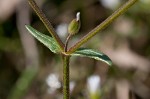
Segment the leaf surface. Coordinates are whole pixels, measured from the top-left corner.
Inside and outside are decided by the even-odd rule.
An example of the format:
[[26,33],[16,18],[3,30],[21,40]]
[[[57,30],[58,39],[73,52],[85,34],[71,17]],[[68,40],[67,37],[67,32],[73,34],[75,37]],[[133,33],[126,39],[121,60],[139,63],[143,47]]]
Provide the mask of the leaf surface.
[[75,52],[70,55],[72,56],[76,56],[87,57],[91,58],[102,61],[108,64],[108,65],[112,65],[112,62],[110,58],[106,55],[101,52],[90,49],[86,48],[79,48],[79,49],[75,51]]
[[61,50],[59,46],[55,40],[53,38],[42,33],[41,33],[29,25],[25,25],[25,26],[29,32],[30,33],[39,41],[42,43],[54,53],[58,53],[62,51]]

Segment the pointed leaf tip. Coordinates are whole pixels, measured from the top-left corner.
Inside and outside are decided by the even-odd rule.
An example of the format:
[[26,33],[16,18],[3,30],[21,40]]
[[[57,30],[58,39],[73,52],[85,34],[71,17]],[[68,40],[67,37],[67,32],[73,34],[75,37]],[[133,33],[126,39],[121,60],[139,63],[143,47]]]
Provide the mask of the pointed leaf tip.
[[53,38],[42,33],[41,33],[35,29],[33,28],[29,25],[25,25],[26,28],[29,32],[30,33],[39,41],[42,43],[54,53],[58,53],[62,51],[61,50],[59,46]]
[[81,48],[79,49],[70,55],[75,56],[87,57],[91,58],[102,61],[108,64],[108,65],[112,65],[112,62],[110,58],[106,55],[98,51],[93,50],[91,49],[85,48]]

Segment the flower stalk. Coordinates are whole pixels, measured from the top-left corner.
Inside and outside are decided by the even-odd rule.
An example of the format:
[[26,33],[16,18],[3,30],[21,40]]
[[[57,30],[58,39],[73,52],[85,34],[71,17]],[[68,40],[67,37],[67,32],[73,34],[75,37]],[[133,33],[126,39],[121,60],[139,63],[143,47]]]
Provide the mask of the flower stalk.
[[117,18],[124,13],[137,1],[139,0],[128,0],[128,2],[127,2],[117,10],[110,16],[104,21],[92,30],[86,35],[79,40],[75,45],[71,47],[67,53],[68,54],[70,54],[76,51],[79,47],[85,43],[99,32],[109,25],[111,23]]

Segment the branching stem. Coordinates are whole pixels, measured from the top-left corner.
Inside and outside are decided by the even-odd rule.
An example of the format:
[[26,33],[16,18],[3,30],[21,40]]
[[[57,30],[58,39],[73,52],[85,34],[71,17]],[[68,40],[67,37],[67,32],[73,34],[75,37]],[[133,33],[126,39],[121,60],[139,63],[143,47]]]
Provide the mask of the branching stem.
[[117,18],[125,12],[137,1],[139,0],[128,0],[128,2],[126,3],[117,10],[103,22],[100,24],[86,35],[82,38],[73,46],[68,50],[68,45],[69,41],[72,36],[72,35],[69,34],[66,40],[65,45],[63,43],[54,30],[51,24],[44,14],[39,8],[35,2],[34,0],[28,0],[28,1],[30,5],[34,10],[46,27],[48,29],[49,33],[51,33],[52,36],[56,41],[62,50],[62,53],[66,53],[62,55],[63,63],[63,99],[69,99],[70,95],[69,90],[69,65],[70,57],[69,55],[75,51],[82,45],[85,43],[99,32],[102,30],[111,23]]
[[68,52],[66,52],[66,54],[70,54],[77,50],[79,47],[85,43],[99,32],[102,30],[111,23],[117,18],[125,12],[137,1],[139,0],[128,0],[128,2],[127,2],[117,10],[103,22],[91,31],[86,35],[79,40],[75,45],[70,48]]

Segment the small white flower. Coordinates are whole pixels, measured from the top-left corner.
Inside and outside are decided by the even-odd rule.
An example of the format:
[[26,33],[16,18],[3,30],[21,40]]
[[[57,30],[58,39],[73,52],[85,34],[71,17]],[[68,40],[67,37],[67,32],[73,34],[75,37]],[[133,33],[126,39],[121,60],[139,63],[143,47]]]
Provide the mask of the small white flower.
[[61,84],[58,78],[58,75],[54,74],[51,74],[47,77],[46,82],[49,87],[48,92],[51,93],[52,93],[56,90],[61,87]]
[[70,84],[70,92],[72,92],[74,88],[76,83],[73,81],[71,81]]
[[60,37],[60,38],[64,39],[66,37],[68,33],[67,34],[68,24],[64,23],[62,23],[60,24],[56,27],[56,32]]
[[92,93],[96,93],[100,88],[100,83],[101,81],[99,76],[97,75],[93,75],[89,77],[87,83],[87,87],[91,94]]
[[120,6],[121,1],[120,3],[120,0],[99,0],[102,4],[103,6],[110,9],[115,9],[119,4]]

